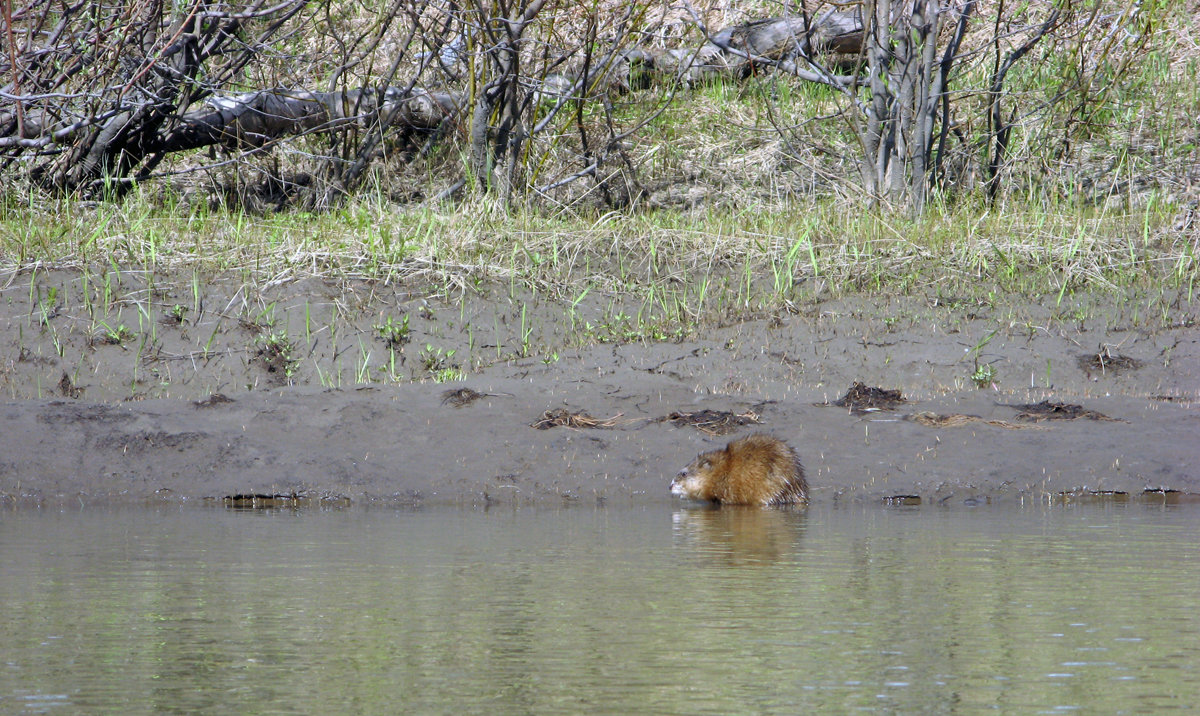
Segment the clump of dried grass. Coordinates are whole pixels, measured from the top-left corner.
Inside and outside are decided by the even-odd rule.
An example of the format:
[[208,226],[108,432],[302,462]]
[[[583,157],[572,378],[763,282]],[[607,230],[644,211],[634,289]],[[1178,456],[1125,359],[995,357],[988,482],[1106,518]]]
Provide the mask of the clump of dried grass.
[[1080,355],[1077,360],[1078,366],[1087,373],[1098,373],[1104,375],[1136,370],[1142,366],[1142,362],[1136,359],[1116,353],[1111,352],[1107,346],[1096,353]]
[[899,390],[882,389],[877,387],[869,386],[856,380],[842,397],[829,403],[818,405],[825,405],[848,408],[852,414],[860,414],[882,410],[890,410],[895,407],[906,402]]
[[707,434],[716,436],[730,433],[743,426],[753,424],[761,424],[761,417],[756,413],[750,410],[740,414],[727,411],[706,409],[690,413],[675,411],[659,420],[669,422],[677,426],[691,426]]
[[1016,424],[1001,420],[985,419],[979,416],[960,414],[950,414],[946,415],[925,411],[904,416],[905,420],[929,427],[939,428],[956,427],[973,423],[982,423],[1006,429],[1037,429],[1033,426]]
[[1047,420],[1064,420],[1087,419],[1101,421],[1124,422],[1093,410],[1087,409],[1079,405],[1044,400],[1037,403],[1008,405],[1004,406],[1021,410],[1016,416],[1017,420],[1036,422]]
[[505,393],[485,393],[477,391],[467,387],[446,390],[441,394],[442,398],[441,403],[444,405],[449,405],[456,408],[464,407],[484,397],[498,397],[512,395]]
[[463,407],[487,395],[466,387],[463,388],[447,390],[442,393],[442,404],[458,408]]
[[597,419],[582,411],[574,412],[564,409],[546,410],[531,426],[540,430],[544,430],[556,427],[566,427],[584,429],[602,429],[615,427],[620,421],[622,413],[605,420]]

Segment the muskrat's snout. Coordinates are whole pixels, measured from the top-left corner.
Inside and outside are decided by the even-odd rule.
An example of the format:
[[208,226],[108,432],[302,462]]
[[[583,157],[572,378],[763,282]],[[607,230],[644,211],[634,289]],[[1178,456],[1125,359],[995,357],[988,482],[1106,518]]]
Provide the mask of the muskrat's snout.
[[691,476],[686,466],[672,480],[669,486],[669,490],[672,495],[684,497],[688,495],[688,482]]

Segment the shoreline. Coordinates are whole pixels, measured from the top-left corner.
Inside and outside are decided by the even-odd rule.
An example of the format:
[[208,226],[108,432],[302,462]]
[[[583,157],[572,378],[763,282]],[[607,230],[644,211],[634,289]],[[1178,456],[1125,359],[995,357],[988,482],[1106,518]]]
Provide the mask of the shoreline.
[[[924,504],[1026,503],[1060,499],[1190,499],[1200,491],[1200,340],[1187,302],[1150,320],[1138,305],[1100,294],[1074,296],[1070,305],[1018,297],[989,305],[916,296],[849,296],[696,324],[685,334],[654,337],[651,324],[628,322],[641,333],[617,335],[611,296],[569,302],[494,290],[450,300],[425,297],[403,286],[337,289],[308,281],[280,286],[260,300],[273,308],[270,326],[247,322],[241,312],[211,310],[180,322],[140,323],[136,341],[105,343],[64,309],[39,325],[34,292],[8,292],[0,322],[0,499],[6,505],[92,500],[189,502],[237,496],[302,494],[342,503],[461,506],[666,503],[670,479],[697,454],[753,431],[766,430],[793,444],[806,468],[815,504],[907,502],[914,495]],[[832,407],[856,383],[902,393],[903,401],[887,409]],[[355,294],[361,301],[319,327],[311,320],[319,301],[344,304]],[[728,434],[713,434],[722,426],[684,418],[711,414],[748,420]],[[242,288],[215,284],[201,302],[226,307]],[[399,324],[404,315],[405,340],[388,344],[378,327]],[[284,336],[290,348],[283,356],[269,354],[262,336]],[[169,307],[177,297],[163,294],[156,304]],[[605,314],[612,333],[598,334]]]

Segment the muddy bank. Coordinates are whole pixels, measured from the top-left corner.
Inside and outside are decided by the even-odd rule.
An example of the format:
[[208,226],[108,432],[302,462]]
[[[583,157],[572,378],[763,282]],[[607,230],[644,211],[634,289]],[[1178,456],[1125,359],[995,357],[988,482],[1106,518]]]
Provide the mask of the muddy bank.
[[[1200,493],[1200,337],[1191,303],[1170,297],[1106,296],[981,301],[928,296],[823,299],[776,313],[748,314],[684,325],[635,303],[592,293],[578,301],[496,287],[449,300],[430,297],[422,287],[300,281],[258,290],[231,280],[185,276],[148,285],[137,276],[108,276],[107,296],[98,293],[99,277],[49,272],[7,279],[0,311],[0,491],[6,503],[120,500],[220,500],[226,496],[290,494],[335,505],[375,500],[409,504],[573,504],[667,502],[670,476],[698,452],[758,428],[789,439],[802,455],[817,501],[914,501],[959,504],[1077,498],[1177,500]],[[887,406],[830,405],[856,383],[899,391],[904,401]],[[721,413],[749,422],[722,435]]]

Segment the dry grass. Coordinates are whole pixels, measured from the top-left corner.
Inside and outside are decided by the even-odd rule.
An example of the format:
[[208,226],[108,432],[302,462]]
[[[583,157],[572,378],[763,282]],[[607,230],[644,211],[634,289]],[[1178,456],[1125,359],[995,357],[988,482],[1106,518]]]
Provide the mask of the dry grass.
[[854,382],[844,396],[827,404],[820,404],[847,408],[851,413],[856,415],[883,410],[890,410],[906,402],[900,391],[868,386],[860,382]]
[[747,425],[762,424],[761,416],[751,410],[739,414],[728,411],[706,409],[691,413],[673,412],[660,420],[670,422],[677,426],[691,426],[709,435],[718,436],[733,432],[739,428]]
[[564,409],[546,410],[539,419],[533,422],[531,426],[542,431],[555,427],[567,427],[579,429],[601,429],[614,427],[620,423],[621,414],[608,419],[597,419],[584,412],[574,412]]
[[978,416],[962,414],[950,414],[946,415],[925,411],[913,414],[907,415],[903,419],[928,427],[940,428],[957,427],[974,423],[981,423],[1010,430],[1027,429],[1039,429],[1034,426],[1015,424],[1007,421],[987,419]]
[[1093,410],[1087,409],[1079,405],[1044,400],[1037,403],[1006,406],[1021,410],[1016,416],[1017,420],[1033,422],[1039,422],[1047,420],[1065,420],[1086,419],[1111,422],[1124,422]]

